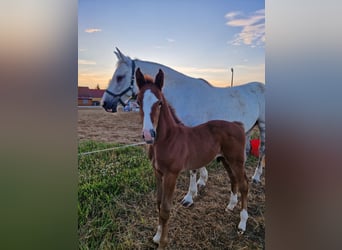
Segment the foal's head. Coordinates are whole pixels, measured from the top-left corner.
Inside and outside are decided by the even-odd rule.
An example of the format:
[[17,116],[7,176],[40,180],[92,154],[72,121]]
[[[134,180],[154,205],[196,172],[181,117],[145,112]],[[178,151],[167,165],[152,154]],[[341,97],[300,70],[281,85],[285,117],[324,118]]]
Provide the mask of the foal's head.
[[153,144],[156,137],[156,132],[158,124],[159,119],[160,109],[163,104],[165,100],[161,92],[163,86],[164,78],[164,72],[160,69],[154,80],[149,76],[144,76],[141,72],[139,67],[136,72],[136,78],[137,84],[139,88],[139,92],[137,97],[137,101],[140,107],[140,114],[143,119],[143,128],[142,135],[145,142],[149,144]]

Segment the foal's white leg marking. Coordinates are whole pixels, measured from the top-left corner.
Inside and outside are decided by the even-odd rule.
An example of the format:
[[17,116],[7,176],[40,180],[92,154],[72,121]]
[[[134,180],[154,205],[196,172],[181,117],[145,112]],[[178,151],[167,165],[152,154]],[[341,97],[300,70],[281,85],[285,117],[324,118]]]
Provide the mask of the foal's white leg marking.
[[143,106],[142,108],[144,113],[143,124],[143,133],[146,141],[147,140],[151,140],[152,139],[151,132],[150,134],[151,129],[154,129],[154,127],[150,116],[152,107],[154,103],[158,101],[158,100],[154,94],[149,90],[146,90],[143,100]]
[[190,171],[190,183],[188,192],[183,199],[181,203],[185,206],[189,206],[193,204],[193,197],[195,197],[197,196],[197,192],[196,175],[197,171]]
[[200,173],[200,177],[198,181],[197,180],[197,184],[199,187],[203,187],[205,186],[208,179],[208,172],[205,167],[203,167],[199,169]]
[[246,225],[248,217],[249,217],[247,211],[245,209],[241,209],[243,210],[240,213],[240,221],[238,227],[238,229],[242,231],[242,234],[246,229]]
[[162,231],[162,229],[161,225],[158,225],[157,231],[154,237],[153,236],[153,241],[158,244],[160,243],[160,239]]
[[232,211],[237,204],[238,202],[237,194],[234,194],[231,190],[231,194],[229,203],[226,208],[226,211],[230,211],[228,210]]

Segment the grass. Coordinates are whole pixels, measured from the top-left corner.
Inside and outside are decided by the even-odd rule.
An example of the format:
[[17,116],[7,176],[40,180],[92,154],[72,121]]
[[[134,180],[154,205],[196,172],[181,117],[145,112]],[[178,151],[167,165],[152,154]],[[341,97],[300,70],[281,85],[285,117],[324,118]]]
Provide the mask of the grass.
[[[113,238],[113,232],[117,232],[123,226],[118,223],[117,217],[121,218],[126,217],[129,212],[126,206],[131,205],[134,210],[134,205],[141,201],[143,195],[153,190],[155,186],[152,168],[143,148],[139,147],[131,147],[117,150],[98,153],[79,157],[79,178],[78,201],[78,221],[79,243],[80,249],[90,249],[107,248],[116,249],[120,248],[119,239]],[[88,152],[94,150],[112,147],[119,145],[90,141],[79,143],[79,152]]]

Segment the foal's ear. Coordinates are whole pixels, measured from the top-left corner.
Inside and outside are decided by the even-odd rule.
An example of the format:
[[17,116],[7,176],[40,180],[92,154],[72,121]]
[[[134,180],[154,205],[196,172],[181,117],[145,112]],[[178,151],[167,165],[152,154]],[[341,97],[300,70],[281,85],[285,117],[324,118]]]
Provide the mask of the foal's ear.
[[146,83],[145,80],[144,76],[141,72],[139,67],[136,71],[135,75],[137,84],[139,89]]
[[162,89],[164,80],[164,74],[162,70],[160,68],[159,71],[155,78],[155,83],[160,90]]

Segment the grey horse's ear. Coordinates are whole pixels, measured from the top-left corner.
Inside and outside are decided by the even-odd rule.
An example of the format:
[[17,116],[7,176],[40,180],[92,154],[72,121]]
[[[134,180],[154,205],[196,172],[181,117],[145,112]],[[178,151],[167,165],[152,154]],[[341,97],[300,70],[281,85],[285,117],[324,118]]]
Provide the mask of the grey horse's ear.
[[160,68],[159,71],[155,78],[155,83],[160,90],[162,89],[164,81],[164,74],[162,70]]
[[114,54],[117,56],[118,60],[121,60],[119,53],[116,51],[114,51]]
[[124,57],[124,56],[120,50],[116,47],[116,51],[115,51],[118,56],[123,59]]
[[144,76],[140,70],[140,69],[139,67],[136,71],[135,76],[137,84],[139,89],[141,89],[146,83]]
[[127,62],[131,60],[128,56],[125,56],[116,46],[116,51],[114,51],[114,52],[120,62],[121,61]]

